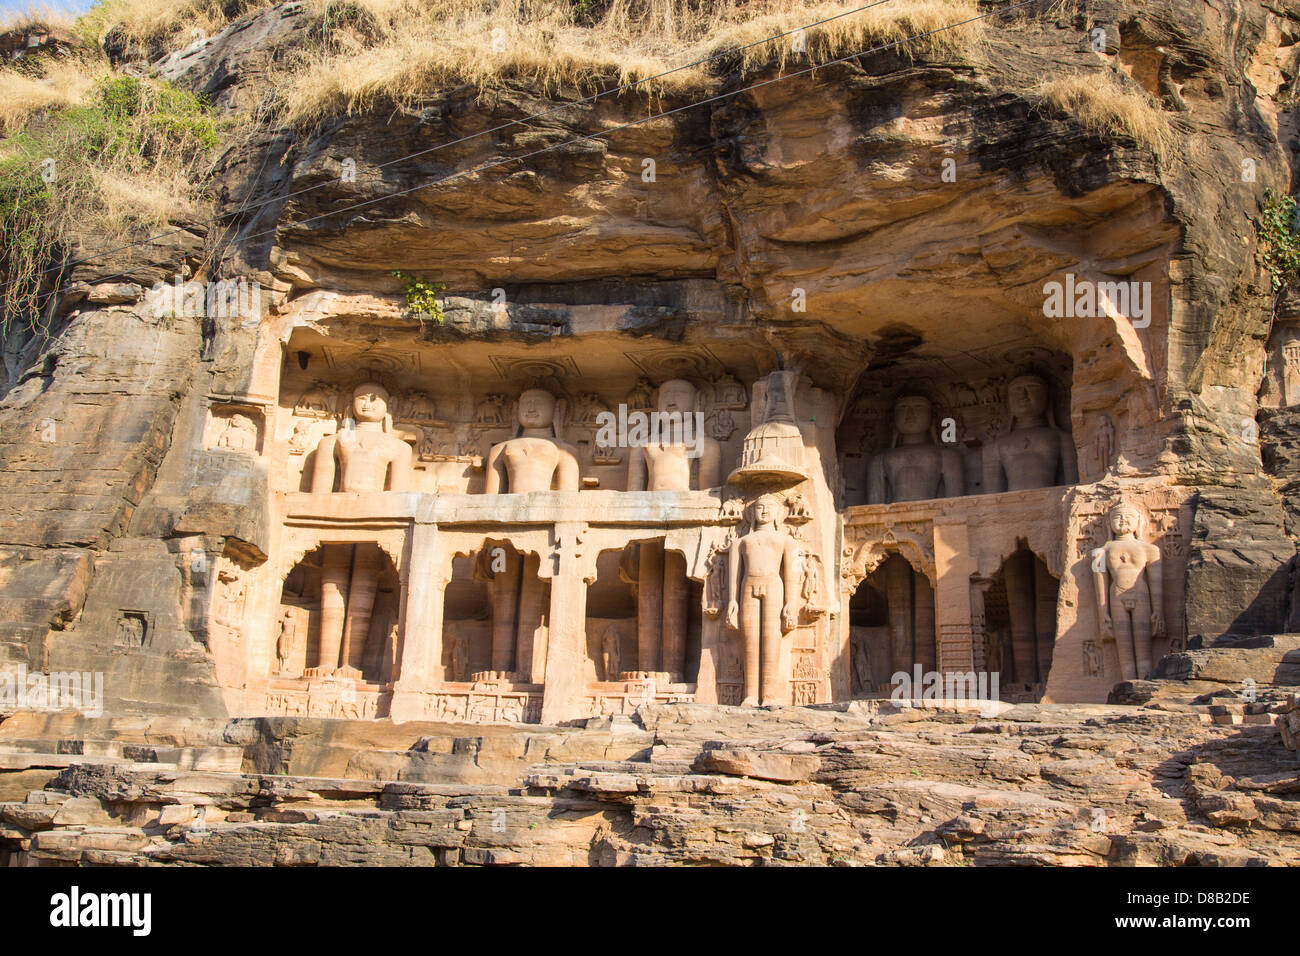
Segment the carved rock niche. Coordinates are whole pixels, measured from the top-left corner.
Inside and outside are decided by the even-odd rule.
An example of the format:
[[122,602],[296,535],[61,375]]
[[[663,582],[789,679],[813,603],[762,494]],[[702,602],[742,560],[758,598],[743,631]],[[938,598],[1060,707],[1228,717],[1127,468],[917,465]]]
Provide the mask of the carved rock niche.
[[[1071,361],[1067,355],[1044,348],[990,350],[959,363],[947,358],[909,357],[880,372],[867,372],[851,398],[836,435],[844,486],[841,506],[952,497],[1010,490],[1017,471],[1012,454],[1000,450],[1017,430],[1032,434],[1034,443],[1057,444],[1056,461],[1046,464],[1043,487],[1078,483],[1078,454],[1071,434]],[[933,465],[922,479],[902,461],[906,448],[932,448]],[[900,474],[911,472],[907,487],[893,487]],[[1026,402],[1033,417],[1023,415]]]
[[258,455],[262,452],[265,417],[263,410],[257,406],[238,404],[213,404],[208,411],[208,416],[204,431],[203,444],[204,449],[216,449]]

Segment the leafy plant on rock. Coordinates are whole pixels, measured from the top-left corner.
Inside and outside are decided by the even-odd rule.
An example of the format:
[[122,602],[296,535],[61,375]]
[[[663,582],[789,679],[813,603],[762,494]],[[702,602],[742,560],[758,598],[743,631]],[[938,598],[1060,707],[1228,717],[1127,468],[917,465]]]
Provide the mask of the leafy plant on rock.
[[1271,190],[1267,190],[1261,209],[1261,215],[1255,224],[1261,244],[1260,256],[1265,269],[1270,273],[1272,289],[1275,293],[1300,277],[1300,239],[1296,227],[1296,199],[1288,195],[1280,195]]
[[445,283],[429,281],[409,275],[401,270],[392,270],[391,274],[405,282],[404,296],[409,310],[417,316],[427,316],[438,325],[443,323],[445,316],[441,303],[437,297],[448,288]]

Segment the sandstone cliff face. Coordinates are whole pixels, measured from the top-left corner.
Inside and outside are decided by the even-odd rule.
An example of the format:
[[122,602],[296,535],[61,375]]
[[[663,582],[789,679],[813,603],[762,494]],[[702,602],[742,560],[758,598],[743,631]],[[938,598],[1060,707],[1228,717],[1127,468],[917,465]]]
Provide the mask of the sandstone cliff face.
[[[1092,447],[1103,415],[1117,431],[1112,478],[1158,478],[1196,496],[1187,554],[1186,636],[1284,630],[1296,517],[1283,453],[1264,461],[1243,420],[1254,421],[1273,317],[1252,223],[1264,188],[1290,189],[1297,8],[1253,2],[1229,8],[1172,1],[1032,6],[990,25],[985,46],[957,55],[872,54],[697,107],[682,93],[654,105],[623,95],[510,126],[580,96],[575,90],[548,98],[514,80],[485,89],[439,88],[414,104],[336,117],[304,131],[259,124],[221,158],[215,215],[156,245],[99,257],[72,269],[50,336],[32,341],[15,332],[6,353],[20,356],[0,407],[0,657],[41,670],[106,670],[110,711],[224,715],[193,554],[226,555],[253,566],[272,548],[265,465],[203,442],[211,405],[264,391],[268,354],[302,327],[364,362],[415,347],[444,346],[452,365],[470,350],[574,343],[596,355],[615,355],[630,341],[733,350],[765,373],[778,356],[817,366],[817,382],[848,400],[865,371],[1006,357],[1020,348],[1070,357],[1068,413],[1078,447]],[[225,115],[247,123],[270,62],[308,30],[295,3],[247,16],[194,52],[157,64],[171,81],[212,96]],[[1042,77],[1110,71],[1154,97],[1172,130],[1162,155],[1126,136],[1097,134],[1035,94]],[[251,277],[267,292],[263,318],[155,319],[146,290],[199,263],[209,253],[212,277]],[[1049,319],[1042,314],[1044,278],[1070,271],[1152,282],[1155,310],[1147,329],[1108,319]],[[394,269],[448,283],[447,321],[438,327],[406,313]],[[148,646],[123,651],[116,643],[125,613],[147,622]],[[1264,434],[1281,449],[1295,441],[1295,424],[1279,413]],[[723,73],[723,92],[776,77],[774,70]],[[1087,30],[1106,27],[1114,50],[1093,53]],[[409,160],[406,156],[488,130],[495,131]],[[503,317],[489,305],[499,287],[508,304]],[[1095,482],[1109,471],[1101,460],[1082,479]],[[643,181],[644,159],[655,160],[654,182]],[[797,289],[806,297],[806,312],[790,309]],[[682,106],[666,118],[625,125]]]

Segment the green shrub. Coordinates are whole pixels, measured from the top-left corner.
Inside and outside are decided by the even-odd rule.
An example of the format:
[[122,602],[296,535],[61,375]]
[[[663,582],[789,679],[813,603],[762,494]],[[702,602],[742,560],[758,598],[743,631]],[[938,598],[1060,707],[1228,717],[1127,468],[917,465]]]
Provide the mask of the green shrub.
[[405,297],[409,310],[417,316],[428,315],[436,324],[442,324],[445,317],[441,303],[436,297],[447,289],[446,283],[428,281],[411,276],[399,270],[392,270],[391,274],[405,281]]
[[[0,291],[0,329],[6,330],[19,315],[34,327],[37,323],[46,270],[62,255],[74,232],[83,231],[99,216],[114,221],[118,233],[131,220],[126,210],[110,208],[97,191],[96,171],[109,171],[120,177],[147,177],[163,170],[188,169],[189,164],[218,144],[217,128],[206,103],[191,93],[162,82],[126,76],[108,76],[98,82],[93,96],[80,105],[55,109],[33,117],[25,127],[0,140]],[[55,176],[50,183],[41,179],[42,166],[52,159]]]
[[1272,291],[1276,292],[1300,277],[1300,238],[1296,229],[1296,199],[1288,195],[1279,195],[1268,189],[1261,210],[1261,216],[1256,222],[1257,233],[1261,243],[1261,259],[1271,278]]

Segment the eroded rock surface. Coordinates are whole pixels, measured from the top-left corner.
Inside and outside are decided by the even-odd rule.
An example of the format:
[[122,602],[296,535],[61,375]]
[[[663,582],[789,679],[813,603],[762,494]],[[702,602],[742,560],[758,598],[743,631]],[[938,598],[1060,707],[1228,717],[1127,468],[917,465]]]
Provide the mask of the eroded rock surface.
[[[1203,714],[1096,705],[1018,705],[993,717],[862,703],[821,708],[746,709],[651,705],[610,727],[563,731],[540,728],[405,728],[332,721],[251,725],[247,723],[136,726],[135,739],[175,740],[179,731],[195,743],[223,733],[214,749],[243,755],[244,770],[163,766],[175,754],[142,745],[116,759],[77,758],[40,789],[0,806],[0,844],[10,863],[320,865],[884,865],[1293,865],[1300,857],[1300,768],[1273,726],[1217,726]],[[104,734],[108,727],[68,726],[64,733]],[[382,767],[363,760],[382,751]]]

